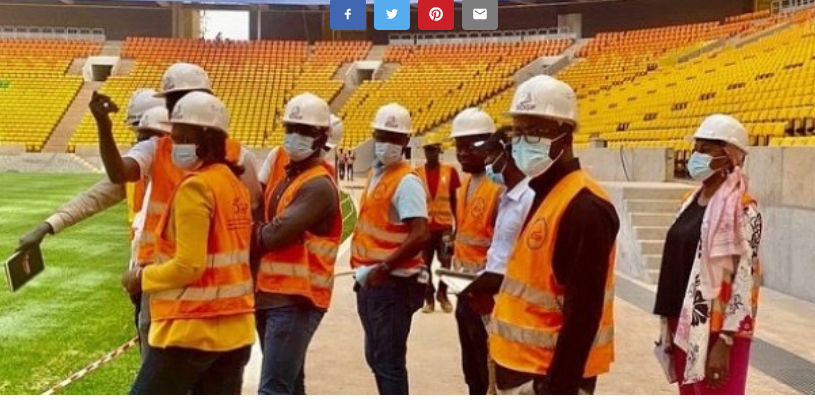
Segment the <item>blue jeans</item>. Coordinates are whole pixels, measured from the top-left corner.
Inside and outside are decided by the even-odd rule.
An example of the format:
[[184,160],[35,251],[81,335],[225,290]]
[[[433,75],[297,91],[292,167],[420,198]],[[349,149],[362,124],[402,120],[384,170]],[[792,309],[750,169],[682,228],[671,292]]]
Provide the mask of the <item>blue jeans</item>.
[[251,345],[231,351],[225,352],[213,352],[174,347],[166,348],[150,348],[142,364],[130,394],[135,395],[183,395],[187,394],[240,395],[244,368],[249,359],[251,351]]
[[390,395],[409,394],[409,382],[406,364],[407,346],[413,315],[422,305],[426,286],[416,282],[416,278],[405,279],[393,277],[391,282],[386,286],[366,288],[356,287],[357,295],[357,309],[365,334],[365,354],[367,363],[374,373],[378,391],[382,395]]
[[259,394],[264,395],[305,395],[304,370],[307,350],[311,340],[325,313],[315,307],[307,305],[294,305],[284,307],[268,309],[257,309],[256,314],[257,325],[263,357]]

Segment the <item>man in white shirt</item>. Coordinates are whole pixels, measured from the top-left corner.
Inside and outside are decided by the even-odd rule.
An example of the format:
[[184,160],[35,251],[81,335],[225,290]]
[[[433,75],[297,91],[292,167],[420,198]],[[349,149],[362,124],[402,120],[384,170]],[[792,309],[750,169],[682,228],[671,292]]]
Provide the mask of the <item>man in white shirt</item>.
[[511,152],[511,145],[504,132],[499,130],[482,147],[488,151],[486,175],[493,181],[506,187],[500,198],[493,239],[487,254],[486,272],[504,275],[508,261],[534,199],[535,193],[528,185],[530,179],[521,172],[516,165]]

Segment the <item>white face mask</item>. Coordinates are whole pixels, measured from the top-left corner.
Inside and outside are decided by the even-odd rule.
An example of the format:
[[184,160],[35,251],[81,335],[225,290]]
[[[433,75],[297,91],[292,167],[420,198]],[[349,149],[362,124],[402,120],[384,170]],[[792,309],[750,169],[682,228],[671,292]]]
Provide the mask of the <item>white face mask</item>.
[[541,139],[539,143],[533,144],[527,142],[526,137],[521,138],[518,142],[513,143],[512,150],[513,157],[518,167],[525,175],[533,178],[541,175],[549,168],[556,159],[550,158],[551,145],[564,136],[562,135],[553,140],[545,139]]
[[315,139],[296,133],[289,133],[285,135],[283,148],[289,155],[292,161],[297,162],[301,161],[311,156],[314,151],[313,146]]
[[376,159],[385,166],[389,166],[400,161],[402,157],[403,146],[382,142],[375,142],[374,149]]
[[711,155],[697,152],[694,152],[688,162],[687,167],[689,174],[694,181],[704,182],[718,171],[711,168],[711,164],[714,159]]
[[191,172],[197,170],[201,165],[201,161],[197,155],[197,144],[173,144],[172,151],[172,161],[175,166],[185,171]]

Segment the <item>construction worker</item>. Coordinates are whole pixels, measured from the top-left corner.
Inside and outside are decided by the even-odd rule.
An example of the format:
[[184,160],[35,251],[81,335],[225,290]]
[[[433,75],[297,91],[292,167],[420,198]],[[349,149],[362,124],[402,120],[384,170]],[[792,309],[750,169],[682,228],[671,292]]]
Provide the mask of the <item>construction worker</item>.
[[497,298],[490,326],[490,353],[496,364],[496,379],[499,394],[590,394],[594,392],[598,376],[609,371],[614,355],[613,319],[615,243],[620,221],[604,190],[582,169],[572,150],[573,134],[578,123],[577,99],[571,86],[549,76],[538,75],[521,84],[515,92],[509,113],[513,117],[512,155],[519,169],[530,178],[529,186],[536,193],[530,212],[507,266],[507,272]]
[[186,173],[162,213],[155,234],[154,246],[155,260],[151,265],[131,269],[122,278],[123,284],[131,295],[143,290],[150,299],[151,324],[149,331],[149,350],[131,390],[131,394],[240,394],[244,366],[248,361],[255,338],[254,296],[249,257],[252,217],[250,192],[237,176],[244,170],[227,159],[227,144],[229,117],[224,104],[210,93],[192,92],[177,102],[170,120],[172,124],[172,162]]
[[[164,107],[163,101],[155,97],[156,92],[151,89],[139,89],[134,93],[128,106],[126,124],[131,127],[137,127],[142,116],[146,111],[155,107]],[[131,225],[137,223],[143,225],[143,216],[137,217],[141,211],[143,204],[147,186],[147,181],[143,179],[137,182],[131,182],[126,184],[126,190],[128,206],[128,221]],[[143,142],[155,135],[149,131],[136,131],[136,142]],[[140,230],[136,227],[132,227],[134,234]],[[166,121],[168,114],[165,107],[164,116]],[[163,132],[169,132],[169,130]]]
[[[47,234],[56,234],[96,214],[114,206],[126,198],[127,193],[124,185],[114,184],[106,177],[93,186],[64,205],[47,219],[43,223],[20,238],[18,251],[31,248],[40,244]],[[126,123],[135,134],[137,142],[144,142],[154,137],[162,137],[169,134],[169,127],[161,122],[167,120],[167,113],[161,100],[153,97],[156,93],[151,89],[139,89],[134,93],[129,102]],[[134,214],[131,222],[133,243],[137,245],[144,225],[144,215]],[[137,332],[139,324],[138,319],[141,299],[139,294],[130,298],[134,304],[134,316]],[[136,202],[132,205],[137,213],[142,213],[141,205]],[[136,262],[137,254],[134,248],[131,257],[131,266]],[[137,192],[133,196],[136,200],[141,195]],[[146,343],[146,334],[141,342]],[[147,190],[143,186],[136,188]],[[148,110],[151,114],[147,115]]]
[[[476,275],[485,269],[487,261],[487,252],[492,242],[499,198],[504,188],[490,181],[485,175],[486,152],[477,147],[490,138],[496,130],[493,120],[487,113],[475,108],[469,108],[459,113],[453,121],[451,136],[455,142],[457,158],[465,175],[462,187],[458,189],[456,216],[456,231],[453,261],[453,271]],[[469,300],[457,300],[456,315],[462,359],[462,367],[470,395],[486,395],[489,387],[488,358],[488,335],[481,315],[472,308]]]
[[256,319],[263,355],[259,394],[305,395],[304,372],[306,353],[311,340],[329,306],[333,289],[334,267],[342,232],[342,218],[337,187],[324,153],[325,144],[329,142],[331,121],[328,103],[310,92],[293,97],[286,105],[283,122],[286,133],[283,149],[290,162],[286,165],[283,179],[271,179],[270,184],[276,185],[264,205],[265,221],[256,224],[253,230],[253,250],[262,256],[260,267],[256,280]]
[[[269,194],[273,192],[276,186],[272,181],[273,179],[279,181],[285,178],[285,168],[291,161],[289,155],[286,153],[285,148],[275,147],[269,153],[263,163],[258,174],[262,189],[264,192],[264,202],[269,200]],[[328,141],[322,146],[320,156],[325,158],[327,163],[326,167],[331,173],[334,178],[338,168],[332,164],[327,157],[337,146],[341,144],[343,133],[343,124],[340,118],[331,113],[331,123]]]
[[420,179],[403,157],[411,132],[411,119],[408,109],[394,103],[380,107],[373,122],[375,160],[360,202],[360,211],[353,238],[351,264],[355,271],[358,312],[365,335],[365,351],[366,359],[375,376],[379,394],[409,394],[408,374],[406,365],[407,345],[413,314],[422,306],[427,276],[422,259],[422,252],[430,238],[425,190]]
[[[174,164],[172,139],[168,137],[155,137],[134,146],[122,158],[112,134],[109,114],[117,109],[115,103],[106,95],[95,93],[91,101],[90,106],[99,130],[100,152],[108,177],[112,183],[119,184],[149,179],[150,187],[145,199],[144,212],[144,230],[140,238],[134,241],[137,246],[136,265],[145,266],[155,262],[153,244],[155,240],[154,231],[162,214],[166,209],[173,192],[183,178],[185,171]],[[212,94],[211,84],[205,71],[198,66],[187,64],[174,64],[164,74],[162,92],[155,96],[163,98],[168,109],[175,106],[180,97],[197,91]],[[253,153],[236,141],[226,138],[227,159],[246,169],[240,176],[241,180],[250,192],[253,214],[261,207],[262,192],[257,178],[256,159]],[[148,298],[142,297],[141,315],[139,321],[141,336],[145,335],[149,328],[150,319]]]
[[425,165],[418,167],[416,171],[426,188],[428,199],[429,224],[431,233],[431,240],[424,252],[424,261],[428,269],[430,277],[427,287],[422,313],[434,313],[436,299],[445,313],[451,313],[454,309],[447,296],[447,286],[440,279],[437,293],[432,282],[432,267],[434,256],[438,258],[442,268],[449,269],[451,260],[448,249],[448,244],[452,243],[453,228],[455,223],[456,194],[460,184],[458,172],[453,166],[439,162],[442,151],[442,138],[437,134],[429,134],[424,137],[423,151],[426,159]]

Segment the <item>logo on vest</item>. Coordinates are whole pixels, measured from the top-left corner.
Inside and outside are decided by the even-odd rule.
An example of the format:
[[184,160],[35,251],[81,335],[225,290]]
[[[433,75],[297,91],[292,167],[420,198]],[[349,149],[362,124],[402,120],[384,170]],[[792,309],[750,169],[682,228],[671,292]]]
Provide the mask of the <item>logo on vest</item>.
[[479,218],[485,213],[486,203],[482,197],[477,197],[472,203],[471,210],[472,217]]
[[533,250],[537,250],[543,247],[547,239],[548,228],[548,224],[544,218],[542,218],[535,221],[532,225],[530,229],[526,239],[526,243],[529,249]]
[[385,192],[388,188],[389,182],[385,182],[381,180],[380,180],[374,189],[372,197],[377,200],[380,200],[385,198]]

